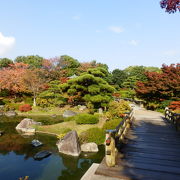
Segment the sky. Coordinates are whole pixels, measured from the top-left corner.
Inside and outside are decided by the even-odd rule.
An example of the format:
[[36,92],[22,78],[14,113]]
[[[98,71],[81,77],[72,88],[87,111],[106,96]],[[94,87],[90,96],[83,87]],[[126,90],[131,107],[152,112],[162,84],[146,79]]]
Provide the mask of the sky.
[[160,9],[159,0],[74,0],[0,0],[0,58],[6,57],[14,60],[17,56],[28,55],[38,55],[47,58],[51,58],[63,55],[69,55],[81,62],[85,62],[93,60],[97,60],[97,62],[106,63],[111,70],[118,68],[123,69],[129,66],[135,65],[154,66],[160,67],[164,63],[168,65],[180,62],[180,13],[170,14],[166,13],[164,9]]

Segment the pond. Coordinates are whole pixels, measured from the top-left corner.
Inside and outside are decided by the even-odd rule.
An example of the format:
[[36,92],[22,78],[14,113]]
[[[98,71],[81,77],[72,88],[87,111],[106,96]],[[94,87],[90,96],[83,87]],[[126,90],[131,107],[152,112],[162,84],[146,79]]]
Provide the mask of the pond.
[[[0,116],[0,130],[6,132],[0,138],[0,180],[17,180],[21,177],[29,176],[29,180],[79,180],[91,165],[93,163],[100,163],[104,156],[104,146],[99,146],[100,151],[97,153],[86,154],[88,153],[82,153],[78,158],[65,155],[59,153],[56,145],[57,139],[55,136],[53,136],[42,134],[37,134],[34,136],[23,136],[17,133],[15,129],[16,125],[17,125],[19,120],[15,121],[8,121],[6,117],[5,122]],[[48,157],[41,160],[34,160],[33,156],[38,152],[44,150],[48,150],[52,152],[52,155]],[[40,147],[34,147],[30,144],[33,139],[37,139],[43,143],[44,145]]]

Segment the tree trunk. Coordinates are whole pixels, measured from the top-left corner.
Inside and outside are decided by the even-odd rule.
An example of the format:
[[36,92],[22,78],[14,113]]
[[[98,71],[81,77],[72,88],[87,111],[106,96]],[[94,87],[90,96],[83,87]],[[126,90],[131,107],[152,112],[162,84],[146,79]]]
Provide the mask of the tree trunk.
[[33,102],[33,106],[36,107],[36,98],[34,96]]

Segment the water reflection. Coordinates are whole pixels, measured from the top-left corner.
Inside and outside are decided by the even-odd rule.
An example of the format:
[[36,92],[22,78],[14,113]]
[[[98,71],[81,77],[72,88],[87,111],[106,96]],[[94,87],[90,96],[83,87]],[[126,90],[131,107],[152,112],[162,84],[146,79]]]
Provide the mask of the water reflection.
[[[102,159],[104,155],[104,151],[102,145],[100,148],[100,152],[93,154],[89,154],[85,157],[82,153],[80,157],[73,157],[65,155],[59,153],[56,146],[56,141],[57,141],[56,137],[42,134],[38,134],[29,137],[25,136],[24,137],[20,135],[16,132],[15,127],[19,122],[0,122],[0,130],[3,130],[5,132],[3,136],[0,137],[0,180],[15,180],[20,178],[18,177],[29,176],[31,180],[79,180],[84,173],[94,162],[99,163]],[[54,153],[52,155],[40,161],[36,161],[32,158],[36,153],[43,150],[48,150]],[[33,139],[37,139],[45,145],[38,147],[32,147],[31,142]]]

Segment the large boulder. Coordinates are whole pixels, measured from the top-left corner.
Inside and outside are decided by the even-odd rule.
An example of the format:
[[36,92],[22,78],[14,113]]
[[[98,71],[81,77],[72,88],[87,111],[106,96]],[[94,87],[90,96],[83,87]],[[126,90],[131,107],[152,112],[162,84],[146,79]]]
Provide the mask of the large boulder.
[[75,116],[77,113],[70,110],[66,110],[65,112],[64,110],[63,117],[66,117],[64,118]]
[[98,147],[96,143],[92,142],[90,143],[86,143],[81,145],[81,151],[86,152],[98,152]]
[[10,117],[16,116],[18,114],[14,111],[8,111],[4,113],[5,116]]
[[70,131],[70,132],[66,134],[64,138],[58,141],[56,144],[58,148],[59,152],[69,155],[74,156],[79,156],[81,152],[78,136],[76,131]]
[[16,130],[19,132],[21,132],[25,134],[29,135],[33,134],[32,135],[35,133],[35,129],[30,127],[33,125],[35,125],[38,123],[33,120],[28,118],[24,118],[16,127]]

